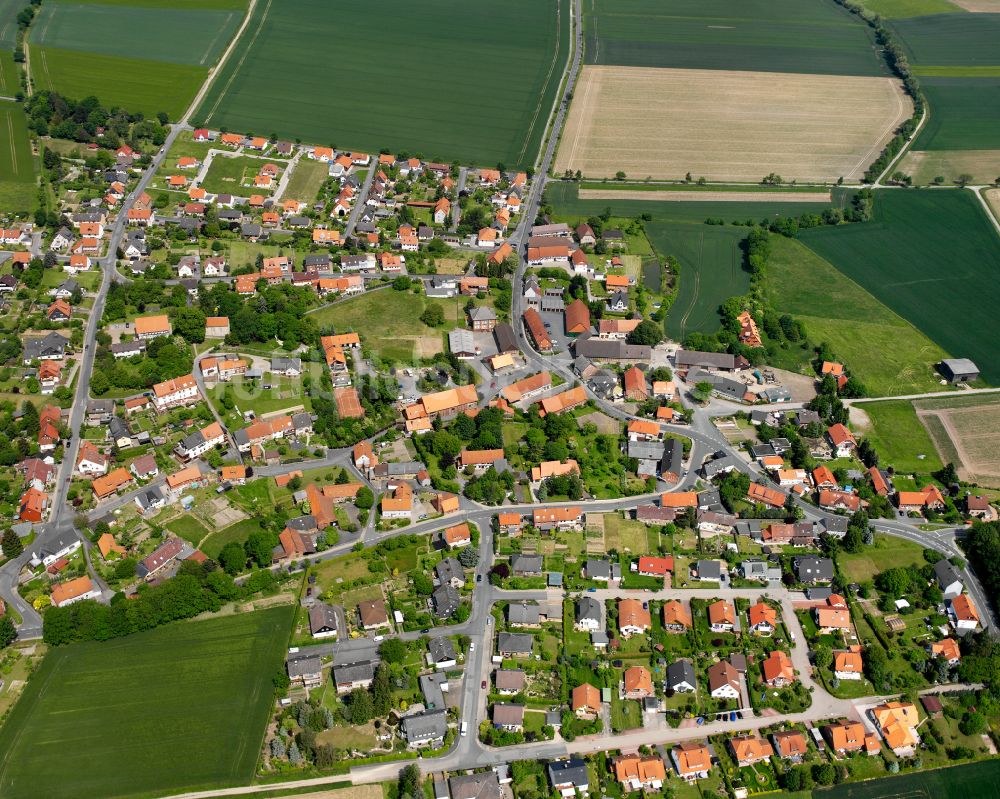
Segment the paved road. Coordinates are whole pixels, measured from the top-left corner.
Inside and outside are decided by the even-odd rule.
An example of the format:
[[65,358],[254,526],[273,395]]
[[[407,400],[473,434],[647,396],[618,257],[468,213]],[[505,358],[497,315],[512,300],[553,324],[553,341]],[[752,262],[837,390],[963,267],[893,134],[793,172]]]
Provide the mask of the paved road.
[[378,163],[377,159],[373,157],[372,161],[367,174],[365,180],[354,198],[354,204],[348,217],[344,232],[344,240],[348,239],[353,233],[366,202],[368,195],[376,173],[378,170]]

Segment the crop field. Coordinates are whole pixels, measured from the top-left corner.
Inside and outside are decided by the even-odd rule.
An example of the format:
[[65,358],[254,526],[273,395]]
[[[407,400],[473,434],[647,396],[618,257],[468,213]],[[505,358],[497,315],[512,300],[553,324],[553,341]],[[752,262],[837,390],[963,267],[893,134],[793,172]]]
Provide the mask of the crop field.
[[20,89],[20,85],[18,71],[14,61],[12,52],[2,50],[0,53],[0,95],[10,97],[14,97]]
[[830,0],[805,3],[798,0],[750,0],[737,4],[721,0],[675,0],[667,5],[657,0],[591,0],[585,4],[586,63],[607,65],[840,74],[845,75],[887,75],[876,53],[868,28]]
[[173,119],[179,119],[204,79],[207,70],[198,66],[162,63],[145,60],[84,53],[79,51],[55,48],[36,47],[31,48],[31,72],[36,90],[53,90],[73,98],[83,98],[92,95],[97,96],[108,108],[117,106],[151,115],[164,111]]
[[989,395],[981,398],[986,401],[981,404],[967,405],[957,402],[953,404],[946,400],[925,404],[915,412],[938,449],[942,460],[954,460],[963,479],[991,486],[1000,485],[1000,396]]
[[773,171],[787,179],[818,181],[854,180],[860,177],[901,123],[912,114],[912,105],[898,81],[886,78],[793,74],[769,75],[753,72],[601,66],[583,68],[557,155],[555,171],[578,170],[588,177],[610,177],[621,171],[634,178],[681,179],[686,173],[716,181],[758,181]]
[[8,211],[25,212],[31,209],[35,200],[35,185],[34,162],[27,130],[26,117],[20,105],[7,101],[0,101],[0,207]]
[[816,789],[813,794],[814,799],[971,799],[997,799],[1000,795],[1000,761],[992,759],[965,765],[936,770],[917,772],[855,783],[846,783],[830,788]]
[[940,386],[933,366],[948,354],[916,328],[799,241],[779,236],[771,236],[771,256],[767,268],[767,290],[772,307],[779,313],[789,313],[804,324],[809,338],[817,343],[828,342],[836,355],[849,365],[851,372],[863,382],[873,396],[887,396],[939,390]]
[[[364,4],[323,0],[259,0],[242,41],[214,82],[196,116],[198,123],[267,135],[271,133],[350,149],[407,151],[440,160],[524,167],[534,163],[568,55],[569,0],[513,0],[503,4],[465,3],[431,0],[417,8],[404,0]],[[316,58],[329,47],[336,40],[336,58]]]
[[[628,189],[605,189],[601,188],[591,189],[581,187],[579,191],[580,198],[586,200],[640,200],[686,202],[750,202],[767,201],[774,198],[776,192],[751,190],[737,191],[693,191],[662,189],[658,190]],[[795,192],[795,199],[800,202],[814,202],[829,205],[831,201],[830,191]]]
[[979,365],[984,380],[992,384],[1000,383],[1000,365],[995,356],[995,342],[1000,334],[1000,319],[995,312],[1000,299],[1000,289],[995,278],[1000,268],[1000,249],[996,244],[996,233],[976,198],[964,190],[878,191],[873,222],[801,231],[800,240],[929,337],[954,357],[969,357]]
[[927,474],[942,468],[942,461],[927,430],[918,417],[912,402],[905,400],[892,400],[883,402],[865,403],[857,406],[867,418],[868,422],[864,434],[875,447],[883,463],[891,466],[900,474],[920,473]]
[[19,0],[0,0],[0,47],[6,50],[13,50],[16,41],[17,25],[16,18],[18,14],[25,5]]
[[1000,78],[922,77],[921,84],[931,109],[930,117],[912,145],[916,150],[973,150],[1000,149]]
[[718,310],[721,303],[730,297],[746,293],[749,287],[749,274],[744,268],[744,257],[740,244],[746,235],[746,229],[703,225],[647,223],[645,233],[659,256],[673,255],[681,262],[681,270],[678,295],[667,316],[666,331],[674,340],[682,340],[686,334],[693,332],[714,333],[720,326]]
[[971,184],[988,184],[993,182],[1000,173],[1000,150],[911,150],[906,155],[898,169],[911,176],[915,184],[928,184],[942,176],[947,184],[957,181],[960,175],[972,175]]
[[908,54],[910,63],[923,66],[959,66],[1000,65],[1000,54],[996,44],[1000,37],[1000,14],[978,14],[956,13],[925,16],[893,20],[891,26]]
[[50,650],[0,731],[0,793],[7,799],[33,799],[41,795],[59,799],[103,799],[245,784],[252,778],[273,696],[272,675],[280,668],[294,610],[290,606],[196,622],[182,622],[106,642],[87,642]]
[[880,15],[885,19],[901,18],[924,15],[956,12],[961,10],[960,3],[953,3],[948,0],[862,0],[862,5],[869,10]]
[[[581,197],[579,184],[567,181],[551,183],[546,187],[546,198],[552,204],[555,216],[561,221],[572,221],[603,213],[608,208],[615,217],[636,217],[647,213],[654,221],[689,222],[702,222],[707,218],[720,218],[728,223],[736,222],[759,221],[776,216],[797,216],[803,213],[818,213],[828,206],[810,202],[800,202],[795,192],[767,192],[773,199],[750,202],[739,201],[689,202],[684,197],[673,200],[659,200],[652,196],[639,199],[620,199],[610,197],[615,185],[607,184],[607,199],[588,199]],[[844,208],[853,193],[846,190],[834,189],[830,206]]]

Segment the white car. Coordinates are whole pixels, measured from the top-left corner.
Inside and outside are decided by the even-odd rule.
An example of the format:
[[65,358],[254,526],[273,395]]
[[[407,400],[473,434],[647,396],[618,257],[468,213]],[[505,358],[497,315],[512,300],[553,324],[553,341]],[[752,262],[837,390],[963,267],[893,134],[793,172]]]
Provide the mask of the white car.
[[469,649],[470,654],[475,651],[475,643],[471,641]]

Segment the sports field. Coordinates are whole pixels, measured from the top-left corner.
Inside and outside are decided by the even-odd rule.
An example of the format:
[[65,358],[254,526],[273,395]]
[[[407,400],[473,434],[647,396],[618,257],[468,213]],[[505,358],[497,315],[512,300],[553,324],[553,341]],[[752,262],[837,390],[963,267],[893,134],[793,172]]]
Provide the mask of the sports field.
[[1000,298],[996,276],[1000,269],[1000,254],[995,231],[976,198],[964,190],[924,190],[877,192],[872,223],[810,229],[799,233],[800,240],[916,327],[954,357],[969,357],[979,365],[984,379],[991,384],[1000,383],[1000,365],[995,356],[995,343],[1000,333],[1000,317],[996,313]]
[[185,0],[175,4],[164,0],[114,0],[107,2],[57,0],[42,6],[30,32],[32,76],[38,89],[52,89],[77,99],[95,94],[105,106],[120,106],[149,114],[165,111],[173,119],[179,118],[242,21],[247,4],[241,0],[211,0],[203,4]]
[[273,698],[272,677],[281,666],[291,627],[293,607],[289,606],[196,622],[181,622],[103,643],[91,642],[51,649],[0,731],[0,794],[7,799],[34,799],[42,795],[54,799],[105,799],[247,783],[252,778]]
[[898,81],[886,78],[677,69],[658,69],[612,66],[587,66],[582,70],[556,160],[555,173],[578,170],[588,177],[613,177],[619,170],[634,178],[681,179],[688,173],[714,181],[757,181],[775,172],[787,180],[833,181],[859,179],[900,124],[912,114],[912,105]]
[[744,268],[744,259],[741,243],[746,235],[746,228],[684,224],[646,223],[646,234],[658,255],[662,256],[673,255],[681,262],[681,268],[678,295],[667,316],[666,331],[674,340],[681,340],[690,332],[713,333],[720,327],[719,305],[730,297],[746,293],[750,285],[749,274]]
[[937,770],[916,772],[857,783],[846,783],[830,788],[816,789],[813,793],[814,799],[998,799],[1000,795],[1000,761],[993,759]]
[[941,388],[933,366],[948,354],[912,325],[799,241],[779,236],[771,236],[771,256],[767,268],[767,293],[772,307],[779,313],[789,313],[804,324],[810,341],[829,343],[837,357],[844,360],[873,396],[887,396],[937,390]]
[[[796,216],[806,213],[818,213],[828,206],[812,202],[800,202],[796,192],[774,193],[774,199],[751,202],[739,201],[689,202],[686,198],[675,200],[658,200],[651,191],[649,198],[637,199],[621,199],[609,197],[602,199],[588,199],[579,197],[580,185],[574,182],[551,182],[546,189],[546,199],[553,205],[553,212],[559,221],[578,221],[578,218],[601,214],[608,208],[615,217],[636,217],[647,213],[656,222],[702,222],[707,218],[718,218],[728,222],[756,222],[777,216]],[[845,190],[833,189],[832,200],[828,205],[843,208],[852,193]],[[615,185],[609,183],[605,191],[609,194],[614,191]]]
[[956,181],[963,175],[972,175],[972,184],[991,184],[1000,173],[1000,150],[912,150],[907,153],[899,167],[901,171],[911,176],[915,184],[929,184],[938,177],[944,177],[946,185]]
[[737,4],[724,0],[673,0],[669,4],[656,0],[590,0],[585,3],[585,59],[588,64],[782,72],[820,73],[840,75],[887,75],[866,26],[831,0],[747,0]]
[[[569,0],[512,0],[502,4],[462,3],[434,0],[416,6],[404,0],[385,0],[370,4],[335,0],[259,0],[252,19],[237,49],[214,82],[195,118],[201,124],[266,135],[271,133],[350,149],[407,151],[432,159],[525,167],[534,163],[568,55]],[[331,48],[336,43],[333,57],[317,57]]]
[[35,184],[34,161],[27,129],[27,121],[21,105],[7,101],[0,101],[0,209],[7,211],[26,212],[31,210],[35,201]]

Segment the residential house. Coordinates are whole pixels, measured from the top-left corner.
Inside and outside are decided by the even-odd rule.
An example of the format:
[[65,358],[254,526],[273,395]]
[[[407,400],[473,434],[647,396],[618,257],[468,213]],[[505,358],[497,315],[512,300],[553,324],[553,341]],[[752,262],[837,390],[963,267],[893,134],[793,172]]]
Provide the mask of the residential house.
[[707,673],[710,693],[713,698],[722,699],[740,699],[740,682],[739,673],[728,660],[723,660],[710,666]]

